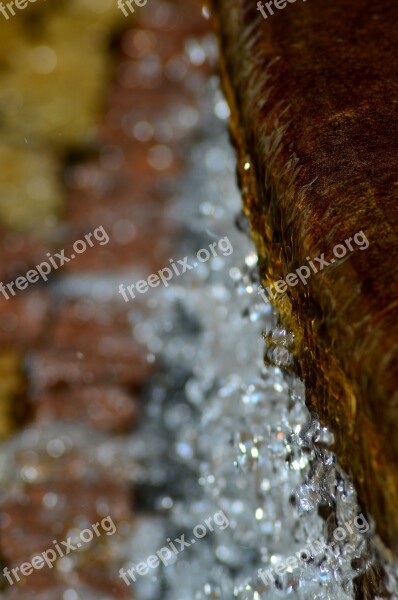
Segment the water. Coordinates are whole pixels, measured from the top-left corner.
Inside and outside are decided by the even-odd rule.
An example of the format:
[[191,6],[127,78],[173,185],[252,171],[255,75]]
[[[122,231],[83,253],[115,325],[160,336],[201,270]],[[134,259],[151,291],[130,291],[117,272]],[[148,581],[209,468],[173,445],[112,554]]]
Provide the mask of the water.
[[[186,149],[187,170],[178,190],[178,199],[168,207],[169,217],[181,230],[180,259],[187,255],[190,265],[197,261],[196,252],[224,240],[216,256],[169,282],[168,287],[157,287],[148,297],[148,316],[144,319],[131,307],[131,331],[138,341],[147,344],[149,360],[157,360],[157,370],[144,395],[140,429],[127,436],[113,438],[57,423],[44,430],[29,427],[4,446],[0,469],[1,481],[11,494],[25,483],[40,482],[55,470],[54,461],[78,450],[90,465],[91,480],[109,475],[116,481],[129,480],[135,490],[137,515],[132,529],[127,523],[110,542],[109,559],[117,580],[119,568],[129,569],[173,544],[184,535],[189,544],[163,562],[126,581],[129,590],[139,600],[253,600],[278,598],[340,600],[368,597],[385,597],[382,578],[397,597],[396,566],[381,558],[385,576],[380,567],[381,546],[375,536],[371,517],[361,510],[351,481],[341,469],[333,452],[333,435],[306,409],[304,386],[294,373],[294,336],[283,327],[275,310],[259,292],[257,261],[235,181],[234,155],[227,138],[228,108],[220,92],[218,78],[212,77],[202,89],[200,110],[184,114],[193,130],[193,142]],[[98,597],[76,581],[64,594],[64,599]],[[215,51],[207,36],[205,46],[192,42],[186,49],[192,60],[199,60],[203,53]],[[208,523],[211,516],[214,528],[201,538],[197,525]],[[61,293],[75,293],[77,284],[70,277]],[[52,509],[62,507],[57,498],[47,497]],[[214,527],[215,514],[226,518]],[[108,278],[103,284],[113,288],[116,284]]]
[[[283,597],[344,600],[364,596],[366,588],[373,598],[385,593],[373,524],[358,504],[355,489],[333,454],[333,434],[306,409],[304,385],[292,371],[294,363],[294,335],[282,327],[276,312],[259,291],[257,261],[234,178],[234,156],[227,139],[225,120],[229,112],[220,94],[216,78],[212,78],[204,93],[197,140],[188,153],[189,168],[179,190],[181,199],[171,209],[171,215],[178,218],[183,233],[181,249],[193,263],[196,252],[211,241],[228,236],[234,253],[202,265],[200,269],[152,295],[150,317],[133,327],[136,337],[156,354],[160,368],[145,398],[146,415],[141,429],[131,446],[140,445],[143,480],[139,482],[146,494],[146,506],[131,539],[131,553],[126,568],[155,553],[162,545],[185,532],[191,537],[194,527],[219,510],[228,517],[229,527],[211,534],[178,554],[172,564],[150,569],[148,575],[137,577],[135,587],[139,600],[270,599]],[[290,557],[290,565],[260,579],[258,571],[276,567]],[[384,560],[384,567],[390,571],[390,591],[396,590],[395,567]]]

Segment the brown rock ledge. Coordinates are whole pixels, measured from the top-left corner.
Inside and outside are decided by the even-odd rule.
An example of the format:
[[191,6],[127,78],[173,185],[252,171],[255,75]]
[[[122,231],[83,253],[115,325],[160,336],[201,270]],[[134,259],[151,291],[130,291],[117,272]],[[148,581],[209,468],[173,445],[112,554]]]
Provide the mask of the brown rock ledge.
[[296,333],[298,370],[307,382],[308,403],[336,434],[336,450],[343,466],[353,475],[362,503],[375,519],[380,536],[393,551],[398,549],[398,435],[397,349],[398,345],[398,171],[398,75],[398,5],[396,0],[317,0],[288,2],[265,20],[253,0],[214,0],[214,22],[220,40],[223,83],[232,111],[231,130],[239,155],[239,173],[246,212],[251,221],[254,238],[260,253],[262,274],[265,285],[273,283],[308,262],[306,257],[333,256],[333,247],[363,230],[370,244],[363,252],[358,247],[320,272],[310,275],[306,285],[299,282],[276,300],[286,320]]

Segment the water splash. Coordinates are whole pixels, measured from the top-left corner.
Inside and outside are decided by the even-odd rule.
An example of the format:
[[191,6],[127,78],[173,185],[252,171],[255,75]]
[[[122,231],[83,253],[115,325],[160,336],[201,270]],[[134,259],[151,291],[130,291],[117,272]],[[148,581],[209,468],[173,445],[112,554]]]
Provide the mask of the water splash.
[[[220,101],[217,80],[211,80],[204,94],[200,125],[201,137],[190,151],[191,167],[180,189],[182,200],[175,208],[184,231],[184,246],[192,255],[206,243],[205,230],[230,238],[235,252],[216,268],[205,264],[202,272],[193,274],[187,286],[175,285],[160,293],[153,302],[153,314],[138,326],[140,342],[145,340],[151,350],[156,347],[161,368],[148,393],[146,419],[140,434],[146,445],[146,486],[155,489],[155,501],[147,510],[157,509],[157,539],[181,534],[221,508],[228,516],[231,526],[183,553],[173,565],[161,568],[135,583],[139,599],[181,600],[291,598],[354,599],[364,583],[379,568],[373,526],[369,516],[360,528],[353,524],[361,512],[352,483],[339,466],[333,451],[334,436],[306,409],[304,385],[294,373],[294,335],[283,327],[273,306],[258,297],[259,279],[257,259],[247,235],[250,229],[244,215],[239,211],[240,197],[233,183],[233,157],[217,107]],[[259,577],[258,570],[270,568],[321,539],[321,551],[265,584]],[[138,533],[134,538],[133,562],[145,557],[144,542]],[[334,539],[336,527],[344,527],[344,539]],[[158,510],[165,498],[170,498],[167,510]],[[380,596],[384,593],[378,573]]]

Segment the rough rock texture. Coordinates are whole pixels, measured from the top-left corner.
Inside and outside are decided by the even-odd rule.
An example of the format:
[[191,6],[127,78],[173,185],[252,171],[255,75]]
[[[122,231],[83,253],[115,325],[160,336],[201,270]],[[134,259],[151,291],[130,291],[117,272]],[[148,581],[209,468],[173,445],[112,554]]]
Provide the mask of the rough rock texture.
[[307,382],[309,404],[336,433],[336,449],[344,467],[353,475],[363,503],[376,520],[379,533],[390,548],[397,550],[398,517],[396,505],[398,493],[397,391],[398,297],[397,240],[398,222],[397,196],[398,126],[397,33],[398,5],[395,1],[345,0],[288,3],[265,20],[258,11],[254,0],[217,0],[213,9],[221,46],[224,87],[232,108],[232,131],[239,155],[239,172],[246,209],[261,256],[264,281],[268,286],[308,262],[306,257],[332,256],[333,247],[363,230],[370,244],[363,252],[358,247],[308,279],[306,286],[300,282],[276,299],[289,324],[296,333],[297,366]]

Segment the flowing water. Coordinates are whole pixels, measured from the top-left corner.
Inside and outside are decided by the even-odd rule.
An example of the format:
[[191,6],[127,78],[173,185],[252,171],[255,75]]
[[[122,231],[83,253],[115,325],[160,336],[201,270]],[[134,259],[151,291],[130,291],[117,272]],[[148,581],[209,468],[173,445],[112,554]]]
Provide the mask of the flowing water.
[[[220,94],[218,79],[211,78],[203,95],[196,140],[187,151],[189,167],[180,185],[178,201],[170,209],[173,218],[179,221],[182,234],[181,255],[189,255],[191,265],[198,250],[213,241],[228,236],[234,251],[228,256],[218,256],[152,295],[150,317],[133,325],[135,335],[159,361],[160,369],[146,393],[144,418],[139,434],[131,438],[129,451],[140,466],[137,483],[145,502],[132,535],[127,570],[183,534],[191,541],[193,528],[220,510],[227,516],[230,526],[214,530],[144,576],[136,576],[135,588],[140,600],[232,599],[253,600],[284,597],[340,600],[354,598],[384,594],[371,518],[360,510],[353,484],[339,466],[333,451],[333,434],[308,412],[304,401],[305,391],[302,382],[290,371],[294,349],[294,336],[280,325],[275,309],[258,294],[259,280],[257,261],[235,182],[234,154],[226,136],[228,108]],[[272,569],[289,557],[293,559],[283,572],[258,577],[258,569]],[[390,571],[390,588],[394,578]]]
[[[130,315],[132,335],[147,347],[148,361],[158,366],[143,396],[141,422],[139,430],[123,437],[108,437],[80,427],[55,424],[43,430],[30,426],[3,447],[0,476],[9,493],[16,492],[27,482],[38,481],[52,473],[53,460],[77,449],[91,467],[87,476],[92,482],[108,473],[116,481],[129,480],[135,489],[136,517],[132,529],[127,522],[110,542],[107,558],[117,580],[119,567],[125,572],[164,548],[180,547],[176,540],[184,536],[187,543],[176,553],[141,575],[125,580],[136,600],[253,600],[279,598],[333,600],[387,597],[385,586],[397,598],[396,567],[380,557],[381,547],[374,533],[371,517],[361,510],[351,481],[339,466],[333,451],[333,435],[306,409],[304,385],[293,372],[294,336],[282,327],[275,309],[259,295],[259,276],[256,257],[247,222],[241,212],[241,198],[235,182],[235,158],[227,136],[228,107],[220,92],[218,77],[210,76],[205,85],[196,77],[190,79],[191,90],[199,97],[199,108],[181,109],[173,123],[192,132],[183,149],[187,166],[167,210],[169,221],[175,223],[180,235],[174,261],[188,256],[189,265],[197,262],[196,252],[223,241],[216,256],[148,293],[146,318],[132,305]],[[206,55],[215,56],[215,43],[206,35],[199,41],[192,39],[184,49],[192,64],[199,65]],[[71,577],[71,587],[63,595],[63,600],[98,599],[98,594]],[[64,280],[58,293],[80,295],[83,278]],[[57,568],[72,575],[76,556],[61,560]],[[47,510],[64,511],[53,495],[46,494]],[[107,292],[116,290],[117,282],[105,277],[100,283]],[[183,77],[184,62],[174,61],[173,77]],[[146,75],[150,78],[154,72],[149,60]],[[166,138],[174,127],[163,127]],[[103,506],[103,514],[115,507]]]

